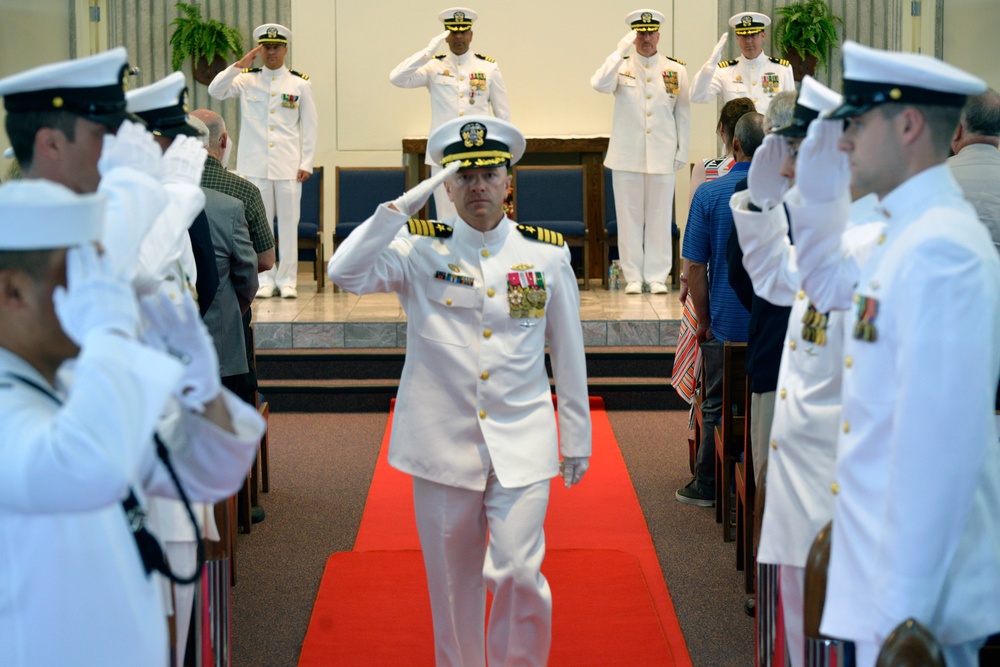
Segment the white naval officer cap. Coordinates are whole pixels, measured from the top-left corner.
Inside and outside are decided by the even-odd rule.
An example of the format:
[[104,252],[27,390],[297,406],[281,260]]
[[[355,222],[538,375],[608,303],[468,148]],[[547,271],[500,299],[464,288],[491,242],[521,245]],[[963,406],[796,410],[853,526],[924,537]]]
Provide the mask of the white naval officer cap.
[[199,136],[199,131],[188,123],[187,89],[185,75],[180,72],[174,72],[158,81],[126,93],[127,110],[140,118],[154,135],[173,138],[180,135]]
[[862,114],[876,106],[886,103],[919,104],[963,107],[968,96],[982,94],[987,88],[985,81],[943,61],[926,55],[886,51],[865,46],[850,40],[843,43],[843,104],[830,114],[830,118],[848,118]]
[[12,113],[32,113],[56,111],[65,111],[110,127],[117,127],[125,118],[124,76],[127,68],[127,50],[123,47],[118,47],[92,56],[52,63],[34,68],[0,79],[0,94],[3,98],[6,111]]
[[105,195],[99,193],[87,194],[77,194],[64,186],[44,179],[10,180],[0,186],[0,251],[20,251],[41,250],[72,247],[100,241],[104,218]]
[[639,9],[626,15],[625,19],[632,29],[638,32],[652,32],[659,31],[661,23],[665,23],[665,16],[660,12],[650,9]]
[[291,31],[286,27],[282,25],[274,23],[268,23],[258,26],[253,32],[253,39],[259,44],[280,44],[287,45],[291,39]]
[[771,20],[767,15],[756,12],[743,12],[730,17],[728,22],[729,26],[733,28],[736,35],[753,35],[763,31],[770,25]]
[[457,118],[440,125],[428,138],[427,150],[430,158],[443,167],[457,160],[461,161],[460,169],[481,168],[494,168],[516,164],[523,155],[526,147],[526,141],[522,133],[511,123],[494,117],[484,116],[471,120],[464,118]]
[[444,10],[439,13],[438,17],[443,23],[446,30],[454,32],[462,32],[470,30],[473,24],[478,18],[478,14],[473,10],[462,7],[453,7]]
[[801,82],[801,88],[797,97],[792,120],[787,124],[772,131],[772,133],[789,137],[805,137],[810,123],[823,112],[831,111],[841,105],[843,101],[842,96],[807,74]]

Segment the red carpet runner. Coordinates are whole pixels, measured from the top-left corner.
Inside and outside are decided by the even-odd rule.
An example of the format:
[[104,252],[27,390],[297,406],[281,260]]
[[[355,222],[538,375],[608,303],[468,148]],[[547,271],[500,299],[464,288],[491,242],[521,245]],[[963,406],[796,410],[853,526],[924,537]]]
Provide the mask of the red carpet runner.
[[[542,569],[553,591],[553,640],[550,664],[554,667],[595,665],[692,665],[637,498],[600,399],[591,398],[594,446],[591,467],[582,484],[570,490],[554,479],[546,524],[547,555]],[[338,665],[433,665],[433,643],[428,596],[412,507],[412,489],[409,477],[389,467],[386,458],[391,414],[353,552],[334,553],[327,562],[300,657],[299,667]]]

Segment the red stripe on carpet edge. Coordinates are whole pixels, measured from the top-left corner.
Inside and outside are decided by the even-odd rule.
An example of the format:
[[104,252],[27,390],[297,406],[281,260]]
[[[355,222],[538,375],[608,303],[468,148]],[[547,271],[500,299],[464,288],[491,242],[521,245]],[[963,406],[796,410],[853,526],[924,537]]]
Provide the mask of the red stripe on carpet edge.
[[[546,526],[546,549],[619,550],[632,554],[637,558],[664,635],[672,652],[672,664],[686,667],[692,664],[642,511],[601,399],[591,397],[591,412],[593,435],[593,451],[590,468],[581,484],[567,491],[559,479],[553,480]],[[386,459],[392,424],[391,410],[365,508],[354,547],[355,551],[384,550],[420,550],[412,508],[412,486],[408,476],[390,467]]]

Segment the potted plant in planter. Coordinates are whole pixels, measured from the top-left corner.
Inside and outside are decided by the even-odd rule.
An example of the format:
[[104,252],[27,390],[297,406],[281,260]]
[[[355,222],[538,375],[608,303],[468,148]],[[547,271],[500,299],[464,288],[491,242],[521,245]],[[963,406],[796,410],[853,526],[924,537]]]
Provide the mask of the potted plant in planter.
[[176,18],[169,24],[175,27],[169,41],[172,51],[172,68],[179,71],[185,59],[192,58],[192,73],[195,80],[206,85],[210,83],[216,75],[228,66],[229,61],[227,57],[231,52],[238,57],[243,55],[243,39],[239,31],[231,26],[214,19],[206,21],[202,18],[201,9],[198,3],[177,2],[175,6],[184,14]]
[[774,44],[790,63],[793,69],[795,80],[800,81],[805,74],[814,75],[817,65],[826,66],[831,49],[838,44],[837,25],[843,26],[843,20],[834,14],[824,0],[802,0],[775,10],[779,17],[775,27]]

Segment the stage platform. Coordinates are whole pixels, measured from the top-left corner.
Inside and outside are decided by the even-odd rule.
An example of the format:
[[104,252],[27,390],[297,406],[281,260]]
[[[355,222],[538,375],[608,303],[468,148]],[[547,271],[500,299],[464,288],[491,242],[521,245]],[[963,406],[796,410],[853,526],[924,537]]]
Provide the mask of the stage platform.
[[[252,305],[256,348],[262,350],[360,348],[405,348],[406,316],[395,293],[360,296],[334,290],[329,283],[323,292],[317,293],[314,282],[300,274],[297,299],[256,299]],[[606,291],[595,279],[590,290],[581,290],[581,311],[585,344],[588,348],[611,347],[676,347],[682,309],[675,289],[665,295],[627,295],[622,291]]]

